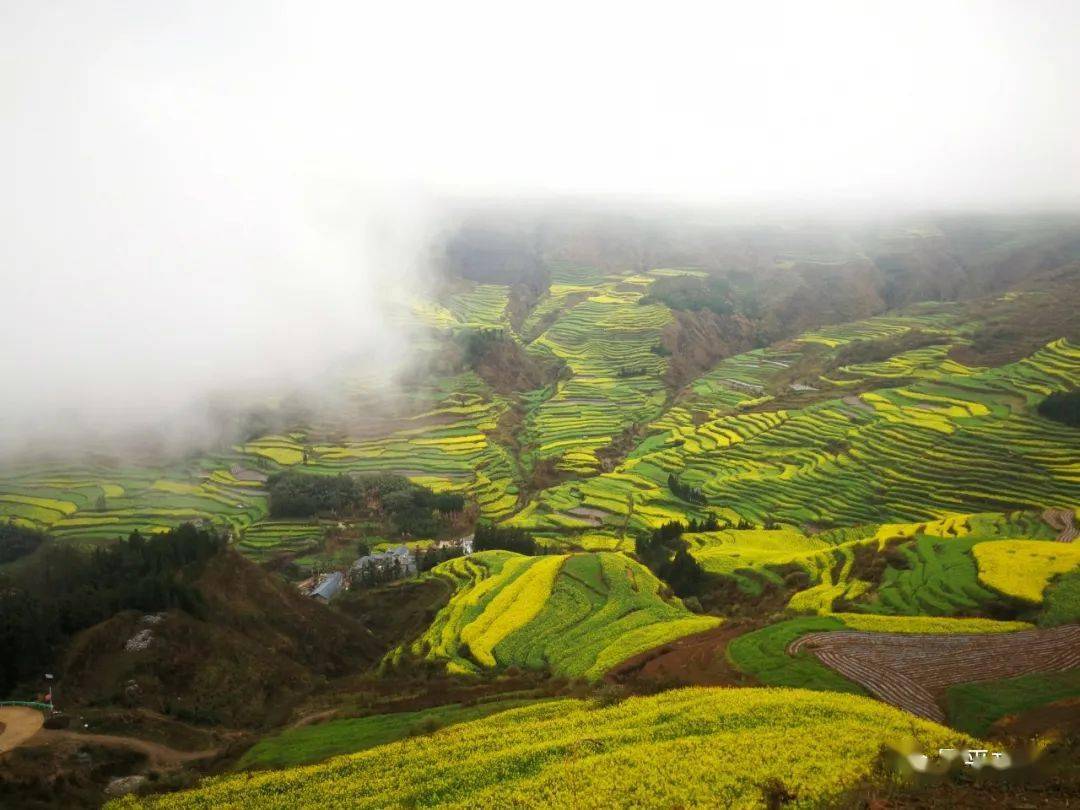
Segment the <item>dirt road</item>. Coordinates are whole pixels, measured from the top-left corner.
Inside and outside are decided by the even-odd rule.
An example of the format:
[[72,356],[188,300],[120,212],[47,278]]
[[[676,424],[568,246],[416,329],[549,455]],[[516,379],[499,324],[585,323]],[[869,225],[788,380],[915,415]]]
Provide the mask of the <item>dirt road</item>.
[[177,750],[161,744],[132,737],[113,735],[86,733],[63,730],[41,729],[32,741],[36,745],[47,745],[63,742],[87,742],[109,747],[119,747],[143,753],[154,767],[166,768],[195,760],[212,757],[218,753],[217,749],[190,752]]
[[0,724],[3,728],[0,732],[0,754],[15,748],[37,733],[42,727],[44,717],[41,711],[25,707],[0,707]]

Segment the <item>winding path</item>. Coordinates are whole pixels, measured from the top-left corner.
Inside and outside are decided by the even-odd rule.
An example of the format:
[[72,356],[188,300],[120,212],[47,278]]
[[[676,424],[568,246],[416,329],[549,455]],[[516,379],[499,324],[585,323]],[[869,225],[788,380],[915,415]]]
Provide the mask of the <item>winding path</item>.
[[24,707],[0,707],[0,755],[27,743],[38,745],[50,745],[67,741],[79,743],[88,742],[109,747],[127,748],[144,754],[154,766],[166,768],[190,761],[212,757],[218,753],[218,748],[192,752],[177,750],[161,744],[133,737],[62,730],[43,729],[44,718],[41,711]]
[[108,747],[125,748],[144,754],[153,766],[165,768],[187,762],[212,757],[218,753],[218,749],[210,749],[202,751],[182,751],[157,743],[137,738],[115,735],[87,733],[63,730],[42,729],[34,739],[35,744],[49,744],[63,741],[88,742]]

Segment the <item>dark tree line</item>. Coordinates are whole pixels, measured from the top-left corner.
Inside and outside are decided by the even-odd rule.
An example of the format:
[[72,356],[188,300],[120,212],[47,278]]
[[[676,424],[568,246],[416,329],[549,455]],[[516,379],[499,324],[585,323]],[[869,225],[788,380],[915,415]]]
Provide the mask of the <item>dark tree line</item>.
[[948,339],[940,335],[930,334],[917,329],[911,329],[897,336],[875,339],[864,339],[856,340],[844,345],[837,350],[829,366],[832,370],[847,365],[884,361],[896,355],[919,348],[947,343]]
[[33,552],[44,542],[47,537],[45,533],[37,530],[17,525],[11,522],[0,523],[0,564],[11,562]]
[[657,279],[650,287],[649,294],[641,299],[640,304],[661,303],[678,310],[709,310],[720,316],[741,315],[751,319],[759,319],[763,313],[761,298],[761,281],[751,274],[728,273],[725,277],[711,276],[707,278],[687,275]]
[[1073,427],[1080,427],[1080,388],[1067,392],[1059,392],[1050,395],[1038,405],[1038,412],[1045,417]]
[[201,609],[201,595],[189,582],[202,566],[225,546],[222,536],[187,524],[166,533],[145,538],[136,531],[126,540],[87,552],[71,546],[48,544],[30,566],[20,571],[17,578],[0,576],[0,695],[6,695],[19,681],[36,676],[55,661],[58,652],[69,637],[124,610],[151,612],[178,608],[197,615]]
[[658,577],[669,585],[674,593],[680,597],[698,596],[702,593],[707,582],[706,574],[697,561],[689,552],[687,542],[681,537],[688,527],[678,521],[670,521],[648,535],[637,536],[635,543],[635,552],[638,558]]
[[641,303],[663,303],[673,309],[686,310],[710,310],[719,315],[730,315],[736,311],[734,291],[730,283],[723,279],[712,277],[708,278],[686,275],[658,279],[650,286],[649,294],[642,299]]
[[682,483],[674,473],[668,475],[668,487],[675,496],[689,503],[703,505],[707,503],[706,499],[699,488],[690,486]]
[[406,565],[400,558],[395,558],[378,563],[370,562],[362,568],[349,571],[350,587],[372,587],[396,581],[405,577],[407,573]]
[[489,351],[499,344],[510,340],[502,328],[484,328],[469,332],[465,340],[465,360],[468,365],[473,367],[482,361]]
[[329,476],[293,471],[272,475],[268,481],[270,496],[270,514],[274,517],[309,518],[318,515],[382,519],[389,521],[391,530],[401,535],[435,535],[445,523],[445,516],[463,510],[466,502],[461,494],[435,493],[428,488],[413,483],[403,476],[387,475],[356,477],[345,475]]
[[[722,527],[720,522],[715,515],[711,514],[700,522],[692,518],[687,526],[686,531],[690,533],[719,531]],[[722,526],[726,528],[730,525],[725,522]]]
[[540,551],[536,542],[531,535],[519,528],[505,528],[487,524],[478,524],[474,534],[473,547],[475,551],[498,549],[513,551],[524,555],[533,556],[537,555]]
[[458,545],[446,546],[448,547],[423,549],[416,551],[417,568],[420,573],[429,570],[437,565],[450,559],[460,557],[464,555],[464,549]]

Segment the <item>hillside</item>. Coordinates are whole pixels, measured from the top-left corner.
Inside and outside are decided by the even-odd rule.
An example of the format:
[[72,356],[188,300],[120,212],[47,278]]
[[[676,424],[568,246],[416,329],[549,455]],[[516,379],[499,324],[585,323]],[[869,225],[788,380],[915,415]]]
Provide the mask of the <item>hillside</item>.
[[616,664],[640,652],[717,625],[716,618],[692,615],[675,597],[661,595],[662,584],[646,568],[617,553],[596,553],[526,557],[509,552],[489,551],[439,565],[432,575],[453,581],[457,590],[447,606],[437,614],[427,631],[405,650],[399,650],[391,658],[396,664],[413,657],[446,662],[451,672],[473,673],[487,668],[515,666],[530,669],[547,669],[556,674],[596,680]]
[[210,561],[195,584],[204,606],[196,615],[180,610],[145,615],[130,610],[80,633],[72,642],[61,665],[65,702],[70,712],[81,706],[116,704],[131,709],[145,709],[205,725],[223,725],[229,727],[267,727],[286,719],[294,703],[325,680],[375,663],[383,651],[363,626],[296,592],[296,588],[263,571],[231,550]]
[[819,806],[870,777],[882,745],[902,746],[914,736],[919,749],[934,754],[938,748],[971,746],[970,738],[864,698],[789,690],[686,689],[603,707],[589,701],[560,701],[505,711],[491,717],[306,768],[220,778],[190,793],[111,803],[110,808],[141,807],[168,808],[257,805],[269,808],[322,807],[339,803],[357,807],[403,807],[426,805],[505,807],[515,805],[576,808],[633,805],[660,807],[699,805],[752,809],[767,804],[769,793],[794,795],[802,806]]
[[[810,807],[878,776],[877,747],[916,727],[929,748],[958,735],[927,720],[1023,747],[1020,731],[1063,741],[1050,755],[1066,757],[1078,738],[1076,634],[1080,623],[1080,432],[1045,402],[1070,401],[1080,386],[1080,335],[1073,312],[1080,289],[1077,230],[1069,220],[938,220],[898,226],[677,229],[654,223],[642,233],[601,217],[596,229],[511,223],[497,233],[468,229],[446,249],[449,274],[400,304],[394,316],[417,331],[413,356],[391,392],[343,365],[318,403],[267,403],[230,443],[182,458],[109,455],[7,460],[0,472],[0,515],[8,520],[0,581],[47,589],[55,555],[115,548],[133,529],[164,539],[171,528],[194,522],[228,549],[163,579],[154,558],[141,562],[150,607],[113,611],[93,579],[79,584],[105,621],[54,642],[62,706],[116,731],[215,749],[219,759],[178,765],[169,779],[195,790],[144,802],[169,808],[212,804],[325,805],[347,796],[359,806],[445,804],[761,806],[791,796]],[[392,583],[356,578],[326,606],[301,595],[296,585],[322,570],[348,571],[356,557],[403,545],[425,565]],[[7,676],[23,696],[33,692],[38,665]],[[230,777],[222,771],[319,763],[311,768]],[[123,591],[123,566],[105,590]]]

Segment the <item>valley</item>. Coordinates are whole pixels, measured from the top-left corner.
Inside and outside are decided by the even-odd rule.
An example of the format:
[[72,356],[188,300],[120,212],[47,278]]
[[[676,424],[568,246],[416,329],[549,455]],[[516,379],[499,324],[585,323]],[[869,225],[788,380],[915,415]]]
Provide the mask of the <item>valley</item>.
[[[50,701],[70,726],[18,732],[30,709],[3,709],[0,803],[18,794],[26,807],[108,807],[517,805],[844,806],[890,794],[882,750],[1022,746],[1045,737],[1044,763],[1064,762],[1080,743],[1074,714],[1050,710],[1078,698],[1080,426],[1044,414],[1046,400],[1080,390],[1080,269],[1073,226],[1014,224],[990,237],[972,224],[947,221],[926,228],[830,238],[799,231],[759,234],[741,254],[714,244],[689,256],[658,238],[648,260],[626,261],[622,229],[601,230],[600,247],[576,233],[555,233],[516,279],[464,254],[428,296],[403,301],[395,315],[420,334],[411,363],[389,388],[336,367],[321,401],[272,402],[235,423],[231,440],[179,457],[90,446],[50,457],[6,458],[0,470],[0,605],[5,611],[3,698]],[[955,277],[922,272],[947,244]],[[1058,766],[1050,783],[1073,790],[1076,774]],[[985,783],[992,796],[1008,807],[1008,788]]]

